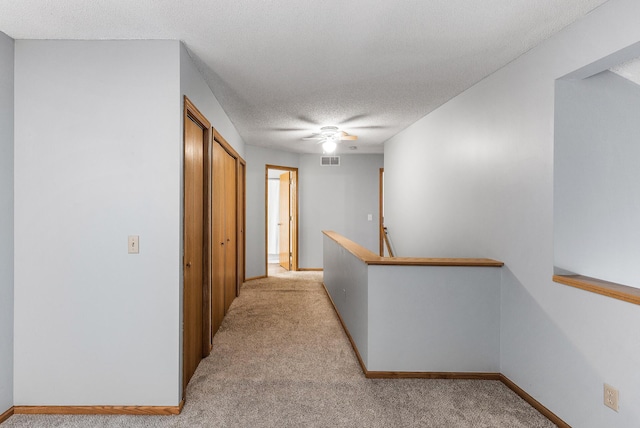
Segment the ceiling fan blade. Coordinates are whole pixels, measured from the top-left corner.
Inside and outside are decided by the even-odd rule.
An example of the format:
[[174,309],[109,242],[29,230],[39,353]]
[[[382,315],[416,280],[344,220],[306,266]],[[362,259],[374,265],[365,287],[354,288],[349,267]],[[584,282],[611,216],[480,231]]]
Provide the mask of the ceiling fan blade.
[[324,136],[316,136],[312,137],[303,137],[302,140],[321,140],[325,138]]
[[356,140],[359,138],[355,135],[342,135],[340,138],[340,140],[349,140],[351,141]]

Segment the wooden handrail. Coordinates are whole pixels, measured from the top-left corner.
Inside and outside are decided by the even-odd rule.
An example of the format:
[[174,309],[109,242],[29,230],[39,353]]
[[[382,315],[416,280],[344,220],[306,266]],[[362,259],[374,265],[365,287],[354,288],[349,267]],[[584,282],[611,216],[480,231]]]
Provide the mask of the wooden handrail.
[[335,232],[331,231],[322,231],[326,236],[333,240],[367,265],[394,265],[417,266],[468,266],[491,267],[502,267],[504,263],[496,260],[483,258],[425,258],[403,257],[382,257]]
[[[387,251],[390,257],[394,257],[395,255],[390,244],[389,238],[387,232],[387,228],[383,226],[381,226],[381,231],[383,238],[384,242],[386,245]],[[383,256],[382,253],[381,256]]]

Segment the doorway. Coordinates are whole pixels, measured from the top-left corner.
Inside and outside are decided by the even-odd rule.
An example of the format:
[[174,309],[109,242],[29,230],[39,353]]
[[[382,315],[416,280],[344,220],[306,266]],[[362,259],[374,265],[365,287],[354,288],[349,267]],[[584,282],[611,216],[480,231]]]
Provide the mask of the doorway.
[[265,170],[265,257],[265,272],[269,277],[269,270],[282,269],[289,271],[298,271],[298,168],[270,165],[266,165]]

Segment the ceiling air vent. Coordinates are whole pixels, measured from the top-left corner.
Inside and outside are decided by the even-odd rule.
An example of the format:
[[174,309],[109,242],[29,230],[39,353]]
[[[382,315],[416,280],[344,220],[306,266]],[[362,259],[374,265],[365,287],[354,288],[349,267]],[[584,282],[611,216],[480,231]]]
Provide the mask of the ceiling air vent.
[[340,157],[338,156],[322,156],[321,159],[321,165],[324,166],[340,166]]

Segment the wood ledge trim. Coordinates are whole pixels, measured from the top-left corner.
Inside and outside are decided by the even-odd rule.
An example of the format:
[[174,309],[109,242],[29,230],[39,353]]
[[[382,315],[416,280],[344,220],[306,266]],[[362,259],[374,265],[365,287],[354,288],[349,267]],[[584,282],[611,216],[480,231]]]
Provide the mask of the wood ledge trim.
[[553,275],[554,282],[570,286],[616,299],[639,305],[640,305],[640,289],[620,284],[580,275]]
[[354,242],[333,231],[322,231],[326,236],[333,240],[367,265],[385,265],[408,266],[452,266],[485,267],[502,267],[504,263],[496,260],[483,258],[425,258],[403,257],[382,257],[376,254]]
[[323,268],[298,268],[298,271],[323,271]]
[[14,406],[13,410],[13,414],[52,414],[75,415],[170,415],[177,415],[181,413],[184,405],[183,399],[178,406]]
[[0,415],[0,424],[7,420],[9,418],[14,414],[14,407],[11,407],[1,414]]

